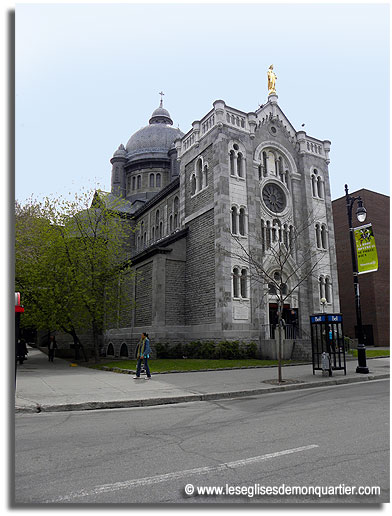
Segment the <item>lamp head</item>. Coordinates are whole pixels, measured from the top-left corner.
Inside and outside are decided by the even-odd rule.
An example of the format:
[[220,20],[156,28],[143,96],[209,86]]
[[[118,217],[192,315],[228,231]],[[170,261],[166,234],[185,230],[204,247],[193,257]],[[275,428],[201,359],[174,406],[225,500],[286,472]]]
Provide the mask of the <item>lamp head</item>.
[[358,201],[358,207],[356,212],[357,220],[362,223],[363,222],[367,219],[366,218],[367,213],[365,207],[363,206],[363,202],[360,198]]

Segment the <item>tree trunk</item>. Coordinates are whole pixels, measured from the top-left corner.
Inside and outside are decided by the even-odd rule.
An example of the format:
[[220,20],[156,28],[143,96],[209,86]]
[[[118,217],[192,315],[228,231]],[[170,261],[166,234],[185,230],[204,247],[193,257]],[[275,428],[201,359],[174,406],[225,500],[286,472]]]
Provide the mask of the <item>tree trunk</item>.
[[61,329],[66,333],[67,333],[72,336],[74,344],[75,354],[75,360],[78,360],[78,349],[80,348],[82,352],[85,361],[87,362],[88,360],[84,347],[81,342],[76,332],[74,327],[73,326],[70,330],[61,325]]
[[282,363],[281,365],[282,359],[281,353],[282,349],[282,302],[280,298],[278,301],[278,383],[282,383]]
[[73,330],[72,336],[73,336],[74,343],[75,349],[75,360],[78,360],[79,356],[79,352],[78,354],[79,348],[80,348],[82,352],[85,362],[89,361],[88,360],[84,347],[76,334],[77,333]]
[[99,352],[99,343],[98,339],[99,335],[97,324],[95,320],[95,318],[92,322],[93,341],[94,351],[94,357],[95,363],[99,363],[100,359]]

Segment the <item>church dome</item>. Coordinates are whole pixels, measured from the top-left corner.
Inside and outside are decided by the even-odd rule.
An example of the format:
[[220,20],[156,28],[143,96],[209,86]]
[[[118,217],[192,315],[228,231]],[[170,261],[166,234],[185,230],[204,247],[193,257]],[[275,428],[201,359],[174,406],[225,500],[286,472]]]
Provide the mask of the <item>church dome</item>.
[[126,146],[128,158],[139,157],[143,154],[160,154],[166,157],[175,140],[183,136],[182,130],[172,127],[173,122],[168,111],[162,107],[162,101],[160,107],[154,110],[149,121],[149,125],[142,128],[132,135]]
[[173,122],[168,111],[162,107],[162,104],[161,106],[154,110],[149,121],[150,124],[157,123],[164,123],[172,125],[174,123]]

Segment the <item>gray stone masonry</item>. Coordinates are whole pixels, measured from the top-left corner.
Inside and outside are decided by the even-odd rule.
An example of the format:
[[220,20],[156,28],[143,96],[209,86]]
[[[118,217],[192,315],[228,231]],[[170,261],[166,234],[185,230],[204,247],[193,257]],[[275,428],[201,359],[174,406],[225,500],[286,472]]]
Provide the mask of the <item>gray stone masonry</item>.
[[[157,196],[157,202],[151,201],[137,214],[134,224],[143,224],[147,237],[146,248],[134,267],[138,275],[135,286],[129,285],[129,295],[135,298],[136,306],[132,313],[126,311],[121,318],[127,326],[109,329],[104,340],[112,343],[117,352],[125,342],[131,351],[139,338],[140,331],[148,330],[153,342],[184,343],[196,340],[237,340],[258,343],[263,354],[263,342],[268,331],[270,303],[276,303],[276,296],[268,293],[268,286],[252,275],[250,264],[246,265],[245,254],[254,255],[273,273],[273,256],[262,241],[261,220],[268,221],[271,235],[279,234],[276,219],[293,226],[300,233],[295,251],[285,265],[285,273],[292,286],[300,284],[285,301],[288,306],[298,308],[302,338],[293,346],[293,357],[309,357],[309,314],[320,311],[320,275],[330,278],[332,285],[332,299],[326,311],[339,312],[334,235],[328,169],[330,142],[308,137],[304,131],[296,132],[277,103],[277,95],[271,95],[266,104],[253,113],[244,113],[228,106],[222,101],[215,101],[212,108],[202,120],[193,122],[191,130],[176,141],[166,158],[171,170],[170,179],[179,178],[179,188]],[[261,191],[267,185],[277,185],[285,196],[285,207],[278,213],[270,211]],[[231,211],[233,206],[245,210],[245,234],[240,235],[241,252],[232,231]],[[233,296],[233,271],[235,267],[248,269],[247,286],[239,298]],[[174,216],[174,198],[178,196],[177,231],[184,231],[177,240],[166,242],[170,235],[170,216]],[[315,223],[326,227],[327,249],[317,249]],[[314,194],[311,177],[315,170],[322,182],[322,195]],[[146,168],[143,173],[142,189],[149,194],[149,172]],[[268,166],[264,167],[263,150],[268,153]],[[117,186],[119,177],[114,171],[113,181]],[[319,264],[311,271],[318,259]],[[152,240],[152,226],[155,236]]]

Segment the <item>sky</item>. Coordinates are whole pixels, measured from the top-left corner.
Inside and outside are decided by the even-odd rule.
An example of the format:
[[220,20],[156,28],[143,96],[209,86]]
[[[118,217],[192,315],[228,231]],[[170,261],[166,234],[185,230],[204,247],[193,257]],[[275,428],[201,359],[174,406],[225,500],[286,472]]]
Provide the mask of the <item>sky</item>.
[[125,145],[132,134],[147,124],[152,112],[160,103],[159,91],[164,91],[164,106],[170,113],[175,125],[185,133],[210,110],[215,100],[222,99],[230,106],[246,112],[254,111],[267,101],[267,69],[271,63],[277,76],[276,90],[280,107],[297,130],[304,128],[308,135],[332,142],[329,171],[333,199],[343,196],[346,182],[351,192],[364,187],[389,196],[389,4],[325,4],[309,3],[267,4],[263,3],[199,4],[83,4],[65,3],[61,4],[17,4],[15,31],[15,197],[22,202],[30,197],[69,196],[81,190],[98,187],[110,191],[111,157],[121,142]]

